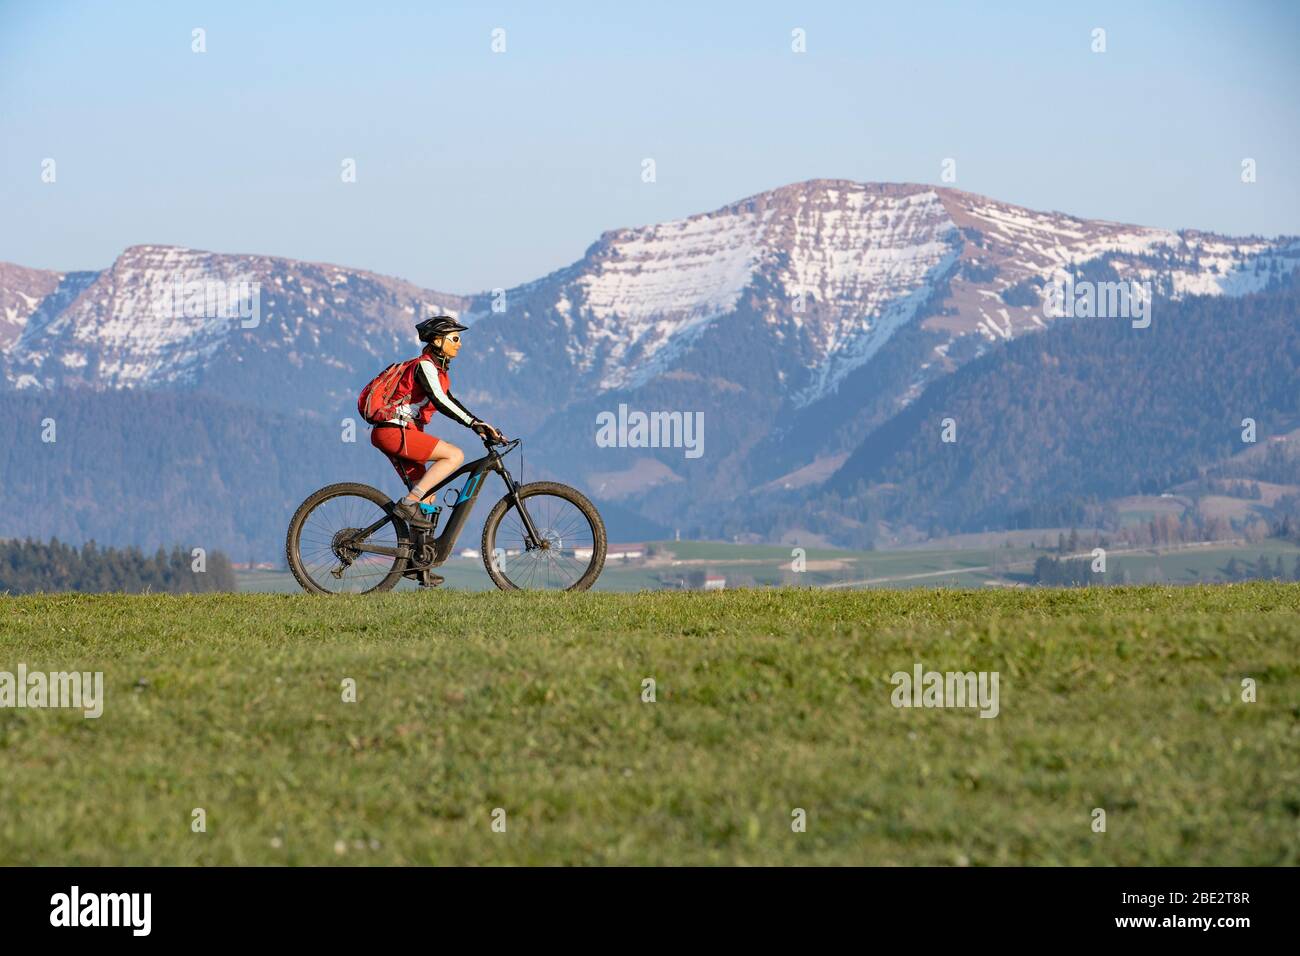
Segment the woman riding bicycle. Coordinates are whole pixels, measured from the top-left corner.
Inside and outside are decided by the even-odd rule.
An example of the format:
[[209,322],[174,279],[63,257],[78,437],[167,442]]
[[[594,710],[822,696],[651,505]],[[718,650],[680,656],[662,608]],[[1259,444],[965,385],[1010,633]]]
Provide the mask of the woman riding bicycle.
[[[434,571],[452,555],[489,472],[496,473],[506,490],[482,522],[480,554],[488,577],[500,590],[588,590],[604,567],[608,539],[598,509],[579,490],[552,480],[517,482],[503,459],[521,443],[504,439],[499,430],[474,416],[453,396],[447,374],[449,363],[459,352],[465,327],[449,316],[434,315],[415,326],[425,348],[417,358],[390,364],[360,391],[357,407],[361,418],[372,426],[372,444],[386,455],[411,491],[396,503],[379,488],[355,482],[334,482],[309,495],[292,515],[286,536],[286,557],[293,576],[309,594],[371,593],[389,591],[408,578],[428,588],[444,582]],[[466,466],[462,450],[423,431],[437,410],[478,433],[489,453]],[[436,507],[423,499],[459,471],[469,474],[441,534],[432,537]]]
[[419,509],[419,503],[430,490],[462,465],[464,452],[452,443],[425,432],[425,427],[437,411],[471,429],[486,440],[501,441],[503,437],[496,428],[473,415],[452,395],[447,372],[450,363],[462,347],[460,333],[468,329],[449,316],[436,315],[421,322],[415,327],[420,341],[426,343],[420,361],[411,365],[402,376],[395,393],[406,397],[403,403],[396,406],[394,417],[372,428],[371,443],[386,455],[410,486],[410,492],[393,506],[393,513],[408,523],[423,527],[432,523]]

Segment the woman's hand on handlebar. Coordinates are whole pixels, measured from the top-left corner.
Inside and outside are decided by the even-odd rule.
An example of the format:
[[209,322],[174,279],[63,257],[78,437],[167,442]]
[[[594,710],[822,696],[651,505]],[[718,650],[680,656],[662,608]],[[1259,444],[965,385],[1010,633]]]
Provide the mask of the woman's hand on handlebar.
[[503,444],[508,441],[503,434],[495,427],[485,422],[477,421],[471,427],[484,441],[494,444]]

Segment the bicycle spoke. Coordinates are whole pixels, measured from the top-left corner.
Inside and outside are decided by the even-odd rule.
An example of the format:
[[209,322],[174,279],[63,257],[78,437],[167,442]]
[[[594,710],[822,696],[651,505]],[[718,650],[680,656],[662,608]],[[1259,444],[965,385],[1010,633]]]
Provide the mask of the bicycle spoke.
[[[527,526],[517,508],[511,507],[500,521],[494,547],[507,551],[517,550],[516,555],[506,555],[499,573],[518,589],[566,590],[583,577],[595,559],[596,532],[589,518],[569,499],[550,493],[525,496],[523,502],[545,547],[528,550]],[[579,549],[590,552],[585,560],[578,556]]]
[[[357,552],[351,563],[345,562],[334,548],[340,543],[340,533],[348,529],[356,533],[384,518],[385,514],[376,502],[349,492],[320,502],[301,524],[296,544],[299,566],[307,578],[319,589],[333,593],[345,593],[369,591],[386,579],[401,559],[359,550],[359,545],[394,548],[399,546],[396,528],[390,523],[382,525],[362,542],[352,540],[349,547]],[[345,564],[340,577],[335,578],[332,572]]]

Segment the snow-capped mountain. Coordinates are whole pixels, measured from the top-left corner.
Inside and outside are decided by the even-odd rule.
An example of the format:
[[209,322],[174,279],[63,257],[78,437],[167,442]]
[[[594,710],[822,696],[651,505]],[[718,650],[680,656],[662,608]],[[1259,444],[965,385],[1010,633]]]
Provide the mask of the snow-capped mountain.
[[302,410],[329,409],[355,391],[350,383],[416,350],[409,330],[416,314],[431,308],[458,309],[465,300],[367,272],[264,256],[226,255],[162,246],[136,246],[127,249],[106,271],[60,274],[0,265],[0,302],[5,320],[0,326],[0,357],[8,386],[19,391],[64,387],[200,389],[238,401],[287,409],[300,397]]
[[[312,359],[333,368],[365,355],[364,368],[410,349],[409,325],[418,308],[440,306],[481,321],[505,368],[521,372],[536,350],[522,347],[537,333],[560,334],[565,362],[586,389],[611,390],[642,384],[670,369],[706,328],[726,324],[746,293],[759,292],[770,337],[796,360],[784,368],[781,389],[796,406],[824,397],[911,319],[943,279],[952,287],[941,314],[922,318],[925,327],[995,342],[1044,326],[1040,302],[1007,303],[1003,294],[1028,280],[1047,281],[1072,266],[1108,256],[1122,278],[1153,279],[1166,294],[1238,294],[1262,288],[1271,276],[1300,262],[1300,242],[1161,230],[1037,212],[948,188],[819,180],[784,187],[687,219],[606,233],[572,266],[500,295],[454,296],[360,270],[261,256],[229,255],[150,245],[131,247],[105,272],[60,274],[0,263],[0,347],[11,389],[79,384],[110,388],[210,384],[207,369],[213,360],[248,361],[252,351],[278,349],[292,366]],[[260,284],[260,315],[255,327],[246,316],[214,314],[210,292],[199,315],[186,314],[172,290],[215,281],[230,289],[244,282]],[[348,340],[332,353],[325,346],[339,335]]]
[[[1160,296],[1237,295],[1264,287],[1300,262],[1300,241],[1168,231],[1034,211],[957,190],[923,185],[817,180],[779,188],[685,220],[606,232],[572,266],[503,292],[456,296],[354,269],[261,256],[228,255],[157,246],[132,246],[105,272],[60,274],[0,264],[0,381],[6,389],[32,393],[64,387],[190,389],[277,411],[346,415],[361,385],[385,363],[414,354],[413,320],[428,307],[456,311],[474,327],[453,372],[457,395],[475,412],[532,438],[543,463],[663,520],[677,511],[775,482],[777,488],[823,480],[867,428],[915,400],[930,383],[990,348],[1050,324],[1038,296],[1041,285],[1082,268],[1118,278],[1148,280]],[[706,412],[706,454],[686,460],[678,449],[598,447],[594,417],[623,403],[632,408]]]
[[869,358],[871,341],[880,342],[912,313],[913,293],[955,260],[960,248],[953,225],[935,191],[818,182],[763,194],[705,215],[643,228],[605,233],[577,265],[507,294],[507,301],[517,296],[527,301],[526,316],[539,309],[550,312],[572,337],[569,349],[576,370],[589,376],[601,390],[638,386],[669,367],[708,327],[725,323],[745,293],[763,287],[768,306],[761,317],[776,342],[799,356],[787,372],[809,382],[821,379],[833,384],[835,367]]
[[942,283],[949,283],[941,314],[926,316],[921,324],[949,337],[935,349],[934,361],[950,369],[949,342],[971,335],[989,345],[1044,326],[1046,322],[1038,295],[1026,296],[1027,283],[1062,277],[1070,266],[1108,257],[1122,279],[1153,280],[1162,294],[1239,294],[1259,288],[1300,261],[1300,243],[1152,229],[1033,211],[947,188],[813,180],[758,195],[710,213],[668,223],[607,233],[573,266],[504,294],[504,312],[493,314],[488,297],[476,297],[472,313],[497,332],[506,367],[520,368],[529,351],[517,347],[533,326],[563,339],[569,367],[591,389],[610,390],[637,386],[672,368],[708,328],[726,325],[747,293],[758,294],[763,332],[780,352],[781,391],[796,406],[808,405],[834,391],[847,374],[867,363],[898,329],[912,321]]

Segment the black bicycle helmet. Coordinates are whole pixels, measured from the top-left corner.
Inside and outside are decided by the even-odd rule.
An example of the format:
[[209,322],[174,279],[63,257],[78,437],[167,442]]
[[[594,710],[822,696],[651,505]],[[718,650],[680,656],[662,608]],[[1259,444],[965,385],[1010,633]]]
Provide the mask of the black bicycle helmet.
[[446,315],[436,315],[422,321],[415,326],[419,340],[426,343],[431,343],[434,339],[442,337],[453,332],[466,330],[468,327],[458,323],[453,317]]

